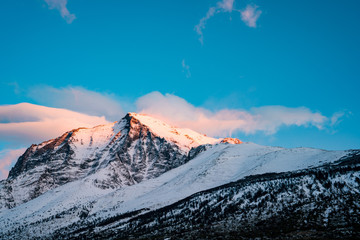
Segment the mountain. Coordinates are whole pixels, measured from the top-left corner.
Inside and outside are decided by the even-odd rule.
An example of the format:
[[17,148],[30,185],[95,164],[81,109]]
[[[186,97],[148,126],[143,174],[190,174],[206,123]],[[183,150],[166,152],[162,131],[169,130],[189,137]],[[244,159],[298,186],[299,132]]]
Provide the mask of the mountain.
[[190,160],[192,155],[188,155],[192,148],[204,144],[212,144],[220,141],[220,139],[211,138],[188,129],[182,129],[171,126],[157,119],[144,115],[129,113],[121,120],[108,125],[104,125],[91,128],[81,128],[72,130],[59,137],[28,148],[11,170],[7,180],[0,185],[0,208],[10,208],[33,199],[47,191],[68,183],[90,176],[94,185],[100,188],[118,188],[125,185],[132,185],[147,179],[154,178],[171,169],[179,166]]
[[40,238],[45,239],[162,239],[174,237],[182,239],[209,239],[226,238],[230,239],[253,238],[287,238],[291,239],[312,238],[328,239],[331,234],[344,238],[360,237],[359,206],[359,179],[360,151],[355,150],[341,151],[330,151],[308,148],[286,148],[263,146],[230,138],[214,139],[187,129],[173,127],[157,119],[141,114],[130,113],[118,122],[89,129],[78,129],[70,131],[60,137],[29,148],[12,169],[7,180],[0,182],[0,200],[2,208],[0,212],[0,239]]

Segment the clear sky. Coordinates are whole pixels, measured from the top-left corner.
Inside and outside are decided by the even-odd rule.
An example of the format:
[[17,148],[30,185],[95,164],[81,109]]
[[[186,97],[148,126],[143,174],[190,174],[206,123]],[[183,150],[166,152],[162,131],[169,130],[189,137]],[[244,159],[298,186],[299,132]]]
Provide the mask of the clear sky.
[[[104,116],[106,121],[115,121],[128,111],[144,112],[170,118],[170,122],[186,126],[198,126],[199,116],[205,116],[207,123],[203,126],[220,129],[209,134],[222,137],[227,135],[262,144],[289,147],[303,146],[330,149],[360,148],[359,64],[360,60],[360,1],[310,0],[239,1],[225,0],[138,1],[62,0],[2,0],[0,4],[0,107],[26,102],[53,108],[63,108],[93,116]],[[15,123],[37,121],[46,117],[26,116],[34,110],[29,106],[23,110],[0,110],[0,148],[5,156],[6,149],[16,149],[26,147],[32,141],[46,140],[27,135],[28,141],[21,141],[21,133],[14,139],[9,136]],[[185,112],[186,119],[172,118],[174,114],[170,108]]]

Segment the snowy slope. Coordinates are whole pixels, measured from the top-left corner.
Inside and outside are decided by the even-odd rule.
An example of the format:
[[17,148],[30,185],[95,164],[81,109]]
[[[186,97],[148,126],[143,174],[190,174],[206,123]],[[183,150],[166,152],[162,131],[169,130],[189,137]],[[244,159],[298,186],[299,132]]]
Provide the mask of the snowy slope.
[[[98,225],[107,226],[100,229],[89,227],[81,232],[77,237],[117,239],[127,239],[130,235],[134,239],[235,239],[360,239],[360,229],[356,227],[360,222],[360,170],[360,151],[356,152],[338,162],[308,169],[282,173],[270,173],[250,176],[235,182],[200,192],[168,206],[127,219],[125,215],[97,222]],[[69,235],[69,231],[60,230],[55,234],[65,234]],[[73,231],[71,235],[75,235]]]
[[[124,186],[119,189],[100,189],[91,184],[98,173],[95,173],[83,179],[66,184],[48,192],[31,201],[9,210],[3,210],[0,214],[0,220],[6,227],[0,230],[0,235],[13,233],[21,225],[32,236],[46,236],[57,229],[69,226],[74,223],[86,226],[99,219],[106,219],[136,210],[149,211],[168,205],[185,198],[197,192],[238,180],[250,175],[262,173],[292,171],[333,162],[347,155],[347,151],[327,151],[315,149],[303,148],[287,149],[283,148],[262,146],[251,143],[236,145],[222,143],[211,146],[207,145],[207,149],[188,162],[178,167],[168,171],[155,178],[151,179],[129,186]],[[46,231],[46,225],[50,230]],[[14,234],[14,239],[18,236]]]
[[251,143],[238,145],[220,144],[212,147],[199,155],[191,161],[158,177],[139,184],[124,188],[110,194],[106,197],[99,200],[93,207],[94,212],[102,211],[104,206],[113,206],[117,203],[112,200],[121,198],[124,202],[117,205],[118,213],[122,213],[143,208],[148,208],[152,209],[167,205],[184,198],[194,193],[241,179],[246,176],[270,172],[279,172],[290,171],[307,168],[311,166],[317,166],[326,162],[333,162],[346,155],[347,153],[343,151],[328,151],[304,148],[296,149],[287,149],[261,146]]

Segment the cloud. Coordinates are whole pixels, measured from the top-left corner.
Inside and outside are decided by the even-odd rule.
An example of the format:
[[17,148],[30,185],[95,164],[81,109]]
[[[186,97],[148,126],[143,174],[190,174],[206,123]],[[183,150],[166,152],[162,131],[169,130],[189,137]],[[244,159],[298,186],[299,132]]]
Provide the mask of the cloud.
[[206,14],[203,18],[200,19],[199,23],[195,26],[195,30],[199,36],[199,40],[203,45],[203,31],[201,30],[205,29],[205,25],[207,21],[208,20],[213,16],[218,13],[223,12],[231,12],[233,9],[234,0],[225,0],[217,2],[217,7],[210,7]]
[[242,21],[246,23],[247,26],[252,27],[256,27],[256,22],[263,11],[257,10],[257,6],[247,5],[247,7],[243,10],[235,9],[234,6],[234,0],[223,0],[218,2],[217,1],[216,7],[210,7],[206,14],[203,18],[201,18],[199,22],[194,28],[194,29],[199,36],[199,40],[202,45],[203,43],[203,31],[205,28],[206,22],[217,13],[228,12],[230,12],[235,11],[240,12]]
[[10,168],[14,165],[18,158],[25,152],[26,148],[22,148],[18,149],[11,149],[0,151],[0,180],[7,178]]
[[218,8],[224,11],[231,12],[233,9],[234,0],[224,0],[222,1],[217,3]]
[[57,137],[67,131],[81,127],[92,127],[94,126],[108,123],[104,116],[100,117],[96,116],[92,116],[64,109],[52,108],[26,103],[22,103],[14,105],[4,105],[0,106],[0,141],[9,142],[17,146],[28,146],[33,143],[37,143]]
[[216,9],[215,7],[211,7],[206,14],[205,17],[201,18],[198,24],[194,28],[197,33],[199,36],[199,40],[202,45],[203,43],[203,29],[205,29],[205,25],[207,20],[214,16]]
[[351,113],[353,112],[351,112],[347,110],[342,110],[344,111],[335,112],[330,119],[330,124],[331,126],[335,126],[341,122],[342,122],[344,117],[348,117],[353,114]]
[[35,101],[40,104],[58,108],[64,108],[78,112],[84,113],[89,115],[104,116],[110,121],[114,121],[118,120],[123,117],[124,113],[120,104],[118,100],[115,95],[110,94],[100,93],[88,90],[80,87],[76,87],[56,88],[48,86],[38,86],[30,89],[28,96]]
[[246,23],[247,26],[255,28],[256,27],[256,23],[262,12],[261,10],[257,10],[258,7],[257,6],[253,6],[249,4],[250,5],[247,5],[245,9],[241,10],[240,9],[241,18],[244,23]]
[[184,99],[171,94],[162,94],[158,92],[152,92],[138,99],[137,106],[139,112],[148,114],[159,118],[176,126],[189,128],[211,136],[221,136],[219,137],[231,136],[233,132],[238,131],[247,134],[253,134],[257,132],[262,132],[269,135],[276,133],[282,126],[300,126],[307,127],[312,126],[322,130],[330,120],[320,113],[314,112],[305,107],[291,108],[280,106],[267,106],[256,108],[251,108],[249,111],[237,109],[224,109],[217,111],[213,111],[203,108],[193,106]]
[[183,71],[185,74],[186,78],[190,78],[191,77],[191,73],[189,67],[190,69],[189,64],[188,66],[185,62],[185,59],[182,60],[182,65]]
[[[269,135],[275,134],[280,129],[287,126],[308,127],[313,127],[321,130],[331,128],[340,122],[344,116],[352,113],[343,111],[334,113],[331,117],[327,117],[306,107],[291,108],[283,106],[265,106],[251,108],[247,110],[241,109],[227,109],[211,110],[206,108],[194,106],[181,97],[171,94],[164,95],[159,92],[152,92],[137,99],[135,106],[137,112],[149,114],[175,126],[191,129],[215,137],[227,137],[238,131],[247,135],[258,133]],[[39,88],[31,94],[39,93],[39,98],[45,97],[42,101],[71,107],[71,102],[75,102],[73,108],[77,108],[83,111],[91,112],[91,115],[60,108],[47,107],[28,103],[22,103],[14,105],[0,105],[0,142],[5,142],[9,147],[17,148],[37,143],[57,137],[70,130],[81,127],[90,127],[109,123],[103,115],[105,113],[112,115],[116,114],[111,111],[112,106],[121,106],[115,100],[105,95],[80,88],[68,88],[60,89],[50,88],[48,95],[41,93]],[[6,177],[10,166],[25,149],[8,150],[0,151],[0,178]],[[87,100],[90,106],[99,102],[99,106],[85,107]],[[108,110],[101,109],[102,104],[106,109],[110,105]],[[186,66],[184,60],[182,65]]]
[[49,7],[49,9],[57,9],[62,17],[68,24],[72,23],[72,21],[76,19],[76,17],[75,15],[70,13],[66,6],[67,4],[67,0],[45,0]]
[[[248,135],[258,133],[269,135],[276,133],[280,129],[287,126],[312,127],[321,130],[331,128],[341,121],[346,112],[338,112],[328,117],[304,107],[291,108],[283,106],[265,106],[246,109],[232,109],[222,108],[215,110],[194,106],[181,97],[171,94],[162,94],[158,92],[152,92],[137,99],[131,111],[148,114],[161,119],[175,126],[188,128],[215,137],[227,137],[238,131]],[[22,103],[14,105],[0,105],[0,142],[6,143],[9,147],[16,148],[27,146],[57,137],[70,130],[81,127],[90,127],[108,123],[106,116],[119,116],[114,119],[118,120],[125,115],[120,109],[120,105],[112,95],[98,93],[80,88],[67,88],[57,89],[50,87],[34,88],[30,95],[46,104],[62,106],[73,109],[71,110],[60,108],[48,107],[27,103]],[[130,104],[122,101],[122,105]],[[184,60],[183,65],[187,70]]]

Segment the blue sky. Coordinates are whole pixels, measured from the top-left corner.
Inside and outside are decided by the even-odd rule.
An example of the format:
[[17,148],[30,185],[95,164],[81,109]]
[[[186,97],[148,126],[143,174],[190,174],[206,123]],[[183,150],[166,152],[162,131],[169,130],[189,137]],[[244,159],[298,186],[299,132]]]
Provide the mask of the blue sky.
[[[139,106],[139,99],[157,95],[156,99],[182,105],[186,109],[203,113],[213,120],[225,110],[231,110],[230,118],[242,116],[239,112],[262,117],[261,127],[248,131],[243,127],[236,127],[230,131],[226,130],[212,135],[224,135],[228,131],[234,137],[263,144],[290,147],[304,146],[331,149],[360,148],[360,109],[358,97],[359,85],[360,1],[266,1],[260,0],[248,1],[214,0],[202,1],[135,1],[63,0],[2,0],[0,6],[0,69],[0,106],[11,105],[25,102],[48,107],[63,108],[93,116],[105,116],[107,121],[114,121],[127,111],[146,111],[167,115],[156,108],[158,102],[150,100],[154,105]],[[5,138],[9,135],[9,123],[25,121],[19,117],[15,121],[3,111],[0,116],[2,130],[6,132],[0,140],[0,151],[25,147],[31,140],[24,142]],[[288,122],[289,111],[306,117],[300,122],[293,120]],[[71,104],[75,90],[87,100]],[[104,110],[100,105],[92,109],[91,99],[98,99],[97,103],[105,102]],[[265,124],[270,115],[280,118]],[[279,113],[279,109],[268,106],[287,107]]]

